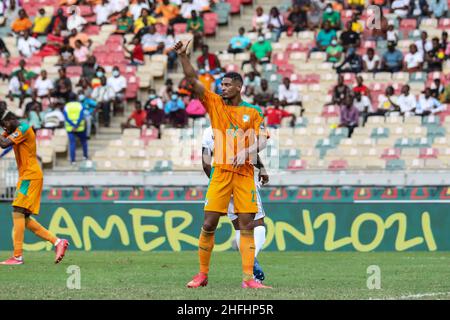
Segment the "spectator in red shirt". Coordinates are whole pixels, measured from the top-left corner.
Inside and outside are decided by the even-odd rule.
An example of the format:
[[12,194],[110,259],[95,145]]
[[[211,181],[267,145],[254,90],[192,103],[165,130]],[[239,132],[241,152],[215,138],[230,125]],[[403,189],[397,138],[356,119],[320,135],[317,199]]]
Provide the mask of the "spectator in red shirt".
[[[140,101],[136,101],[135,105],[135,109],[128,118],[126,123],[122,123],[121,125],[122,131],[127,128],[142,128],[143,125],[146,124],[147,118],[147,113],[146,111],[142,109],[142,106]],[[130,122],[134,119],[134,123]]]
[[216,54],[209,53],[209,46],[207,45],[203,45],[202,48],[202,54],[197,60],[197,64],[199,68],[200,69],[203,65],[207,71],[214,70],[218,68],[221,68],[220,62]]
[[365,85],[363,84],[364,80],[361,75],[356,78],[357,84],[353,89],[353,91],[354,93],[359,92],[364,96],[366,96],[371,100],[370,92],[369,88]]
[[144,60],[144,50],[142,46],[141,42],[138,37],[136,37],[131,41],[134,46],[132,50],[130,50],[124,45],[124,50],[130,55],[126,57],[128,58],[127,59],[131,60],[130,63],[132,65],[142,65],[145,63]]
[[294,126],[296,118],[295,115],[288,112],[280,108],[280,102],[278,98],[274,98],[274,104],[272,107],[268,107],[265,111],[265,115],[267,118],[267,123],[268,127],[273,128],[275,129],[280,127],[282,119],[286,117],[292,117],[291,124],[291,126]]

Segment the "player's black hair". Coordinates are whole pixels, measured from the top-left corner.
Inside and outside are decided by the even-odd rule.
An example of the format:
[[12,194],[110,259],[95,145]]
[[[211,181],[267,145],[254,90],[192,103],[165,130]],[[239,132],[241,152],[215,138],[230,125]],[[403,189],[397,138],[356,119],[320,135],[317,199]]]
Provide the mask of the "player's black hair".
[[228,72],[222,77],[225,78],[230,78],[233,80],[231,81],[236,81],[240,82],[241,86],[243,83],[243,79],[241,75],[239,73],[235,72]]

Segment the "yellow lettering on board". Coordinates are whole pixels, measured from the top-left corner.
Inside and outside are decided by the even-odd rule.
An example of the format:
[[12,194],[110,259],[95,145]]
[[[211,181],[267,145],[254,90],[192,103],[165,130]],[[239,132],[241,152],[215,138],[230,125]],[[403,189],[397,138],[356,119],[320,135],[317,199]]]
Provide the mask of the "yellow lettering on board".
[[398,220],[398,230],[396,239],[395,244],[395,249],[398,251],[403,251],[423,243],[424,239],[421,237],[416,237],[406,241],[407,222],[407,218],[405,214],[400,212],[393,214],[388,217],[385,222],[385,228],[387,229],[391,227]]
[[[73,220],[70,215],[65,208],[59,207],[55,212],[50,222],[48,230],[52,233],[56,235],[63,235],[68,236],[72,238],[72,243],[76,248],[81,249],[83,245],[80,235]],[[53,244],[48,243],[46,248],[48,251],[53,249]],[[62,227],[61,224],[62,221],[64,221],[67,227]]]
[[312,245],[314,242],[314,233],[311,221],[310,214],[309,210],[303,210],[302,214],[303,218],[305,232],[303,234],[288,223],[280,221],[275,223],[275,238],[277,246],[280,251],[286,251],[286,242],[284,236],[284,232],[288,232],[294,237],[301,242],[308,245]]
[[[351,232],[350,232],[353,245],[356,250],[362,252],[366,252],[374,250],[378,247],[383,239],[385,230],[384,223],[383,219],[379,216],[373,213],[363,213],[358,216],[353,222],[351,228]],[[366,244],[361,244],[359,237],[359,231],[362,224],[367,221],[371,221],[375,222],[376,226],[376,235],[370,243]]]
[[225,251],[231,248],[232,246],[232,240],[234,239],[235,235],[235,231],[232,223],[228,217],[224,216],[222,217],[221,217],[217,226],[216,233],[217,233],[219,229],[224,227],[226,225],[230,225],[230,228],[232,231],[229,238],[221,244],[215,243],[213,251],[216,252],[220,252]]
[[155,225],[142,225],[142,218],[149,217],[154,218],[158,218],[162,217],[163,213],[159,210],[139,209],[130,209],[129,214],[132,215],[132,221],[136,244],[141,251],[150,251],[158,247],[164,243],[166,239],[164,236],[158,237],[147,243],[146,244],[145,237],[145,233],[157,233],[160,229]]
[[[193,220],[192,216],[189,212],[185,211],[177,210],[170,210],[165,213],[165,225],[167,238],[170,245],[173,251],[181,251],[181,246],[180,242],[183,241],[190,244],[194,246],[198,246],[198,239],[194,237],[182,232],[186,228],[191,224]],[[183,222],[174,228],[173,221],[177,218],[182,218]]]
[[83,219],[83,232],[82,230],[84,245],[86,251],[91,251],[92,247],[90,236],[90,230],[100,238],[102,239],[106,239],[110,237],[114,227],[117,227],[121,240],[122,244],[126,246],[130,245],[130,240],[128,232],[125,223],[118,215],[112,215],[108,217],[105,228],[102,228],[99,224],[93,217],[87,216]]
[[437,246],[434,238],[431,226],[430,216],[428,212],[424,212],[422,215],[422,228],[424,235],[425,241],[430,251],[435,251],[437,250]]
[[324,213],[316,218],[313,225],[314,229],[318,229],[325,222],[327,222],[327,229],[325,237],[324,248],[327,251],[332,251],[349,244],[351,244],[352,240],[351,237],[345,237],[338,240],[334,240],[335,233],[336,227],[336,219],[334,213]]
[[265,218],[264,216],[264,221],[266,228],[266,240],[264,244],[263,249],[267,248],[272,242],[275,236],[275,226],[273,220],[269,218],[266,216]]

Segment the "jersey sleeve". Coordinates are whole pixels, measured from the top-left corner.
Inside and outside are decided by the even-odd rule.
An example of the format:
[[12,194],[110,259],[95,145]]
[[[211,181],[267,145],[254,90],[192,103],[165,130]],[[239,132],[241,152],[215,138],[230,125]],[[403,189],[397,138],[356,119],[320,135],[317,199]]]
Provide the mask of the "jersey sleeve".
[[27,139],[28,135],[28,130],[31,130],[28,124],[23,123],[19,125],[15,132],[8,136],[8,139],[12,141],[16,145],[21,143]]
[[221,97],[215,93],[210,90],[206,89],[205,90],[203,96],[200,100],[211,118],[211,116],[215,111],[217,107],[223,103]]

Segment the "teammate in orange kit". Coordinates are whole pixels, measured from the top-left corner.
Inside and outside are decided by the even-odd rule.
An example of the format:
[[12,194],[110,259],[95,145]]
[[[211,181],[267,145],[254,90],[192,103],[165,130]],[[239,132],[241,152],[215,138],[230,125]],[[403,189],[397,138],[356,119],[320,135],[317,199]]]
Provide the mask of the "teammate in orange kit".
[[238,216],[239,229],[241,230],[240,249],[242,260],[243,279],[242,288],[269,288],[256,281],[253,277],[253,269],[255,254],[254,231],[254,221],[255,215],[258,211],[257,194],[254,176],[254,165],[256,161],[258,152],[265,147],[266,133],[264,126],[264,117],[260,108],[243,101],[240,94],[243,84],[242,76],[232,71],[224,75],[221,85],[222,95],[220,96],[205,88],[197,78],[197,74],[190,62],[187,53],[190,41],[185,45],[179,41],[173,49],[178,53],[187,81],[192,87],[192,91],[203,104],[209,115],[215,141],[214,148],[215,159],[206,196],[204,220],[199,240],[199,249],[200,271],[186,286],[190,288],[196,288],[207,285],[210,259],[214,244],[214,233],[217,227],[220,217],[227,214],[231,196],[233,194],[235,212]]
[[3,265],[20,265],[24,263],[23,252],[24,233],[26,228],[33,232],[39,237],[50,242],[55,245],[55,250],[56,254],[55,263],[59,263],[63,258],[69,243],[64,239],[59,239],[30,216],[39,214],[42,187],[43,189],[43,174],[37,159],[36,148],[36,138],[33,129],[27,124],[18,120],[14,113],[8,111],[3,104],[0,108],[0,125],[5,131],[0,137],[0,148],[6,148],[13,146],[19,173],[19,180],[17,187],[15,198],[13,202],[13,233],[14,253],[12,257],[0,263]]

